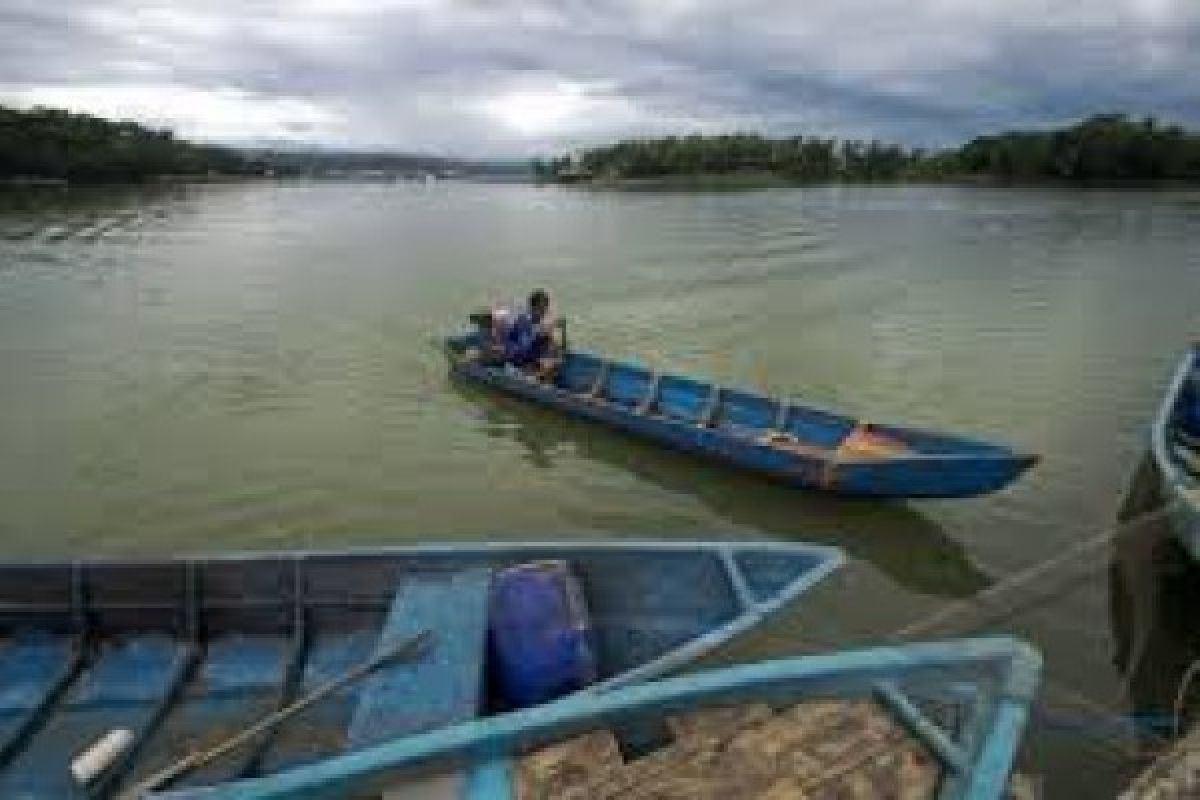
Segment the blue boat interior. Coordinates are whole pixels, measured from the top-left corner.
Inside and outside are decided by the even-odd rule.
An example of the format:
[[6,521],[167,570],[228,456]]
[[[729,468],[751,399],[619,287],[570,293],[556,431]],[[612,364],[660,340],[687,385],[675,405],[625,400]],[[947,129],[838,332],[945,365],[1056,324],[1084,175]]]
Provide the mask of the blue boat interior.
[[[841,557],[828,547],[747,546],[582,547],[456,548],[295,554],[152,563],[0,564],[0,797],[91,798],[113,796],[196,750],[211,747],[389,648],[428,630],[432,642],[423,652],[333,694],[236,753],[188,774],[178,786],[196,786],[267,774],[487,713],[494,704],[489,695],[489,588],[497,571],[534,560],[566,559],[585,590],[599,681],[614,684],[629,676],[671,668],[732,633],[748,618],[789,599],[828,573]],[[75,757],[113,729],[130,730],[132,745],[88,786],[77,785],[68,768]]]
[[1194,486],[1200,481],[1200,348],[1194,348],[1189,357],[1188,363],[1184,365],[1185,372],[1180,383],[1177,397],[1169,419],[1171,444],[1171,451],[1187,480]]
[[[657,373],[636,364],[606,359],[590,353],[572,350],[566,354],[553,384],[546,384],[543,388],[604,407],[693,427],[709,429],[729,437],[760,445],[807,449],[809,455],[833,454],[865,421],[801,404],[784,402],[747,391],[725,387],[689,377]],[[871,422],[871,430],[897,444],[904,456],[1013,457],[1011,449],[963,437]],[[461,354],[476,345],[478,338],[474,333],[448,338],[447,346],[451,353]],[[504,367],[479,367],[503,375]]]

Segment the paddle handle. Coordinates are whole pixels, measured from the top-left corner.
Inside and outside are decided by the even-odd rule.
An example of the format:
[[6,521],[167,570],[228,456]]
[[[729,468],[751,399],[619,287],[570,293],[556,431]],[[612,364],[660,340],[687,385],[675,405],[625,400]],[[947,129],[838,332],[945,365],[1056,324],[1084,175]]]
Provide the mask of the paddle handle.
[[567,328],[567,318],[559,316],[556,321],[556,327],[558,328],[560,336],[560,345],[562,352],[564,358],[570,350],[568,341]]
[[122,800],[139,800],[146,794],[169,785],[185,775],[207,763],[217,756],[209,756],[210,751],[196,751],[144,779],[122,796]]
[[335,692],[391,662],[410,657],[423,650],[432,638],[430,630],[424,630],[414,636],[400,642],[338,677],[330,680],[296,701],[264,717],[255,724],[207,750],[194,752],[145,779],[123,796],[132,800],[170,784],[185,775],[231,752]]

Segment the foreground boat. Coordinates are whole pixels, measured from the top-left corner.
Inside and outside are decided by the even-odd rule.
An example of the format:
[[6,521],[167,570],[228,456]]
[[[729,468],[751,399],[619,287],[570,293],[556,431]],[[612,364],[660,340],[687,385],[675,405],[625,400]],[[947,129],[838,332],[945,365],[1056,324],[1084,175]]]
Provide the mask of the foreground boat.
[[[769,714],[802,704],[868,700],[892,718],[908,742],[872,741],[876,756],[916,744],[940,773],[928,787],[942,799],[988,800],[1003,797],[1039,678],[1041,658],[1026,645],[1008,638],[985,638],[854,651],[763,663],[687,675],[599,694],[578,694],[544,706],[457,725],[264,778],[232,784],[213,791],[169,793],[168,797],[186,800],[214,797],[254,800],[377,796],[384,786],[394,787],[395,796],[406,796],[406,787],[428,786],[466,765],[466,778],[457,795],[472,800],[509,800],[520,760],[535,750],[599,729],[638,739],[670,715],[765,703]],[[854,772],[865,764],[863,747],[850,746],[838,763],[821,765],[823,777]],[[816,759],[840,744],[836,725],[807,747]],[[761,758],[779,764],[782,739],[776,729],[758,738],[766,748]],[[743,734],[739,748],[721,748],[734,769],[738,751],[752,759],[756,754]],[[667,765],[660,758],[651,773],[658,783]],[[797,753],[797,757],[788,768],[799,772],[806,760]],[[809,792],[795,791],[772,796],[809,796]]]
[[[347,551],[246,555],[154,562],[95,561],[58,564],[0,564],[0,614],[5,638],[0,648],[0,797],[107,797],[129,788],[178,759],[224,739],[359,664],[386,644],[421,634],[431,643],[410,661],[391,666],[318,704],[239,751],[187,776],[178,786],[217,784],[314,762],[397,737],[471,719],[488,710],[485,655],[491,578],[498,570],[533,561],[565,559],[580,578],[594,631],[598,688],[614,688],[679,666],[753,626],[822,579],[841,563],[840,550],[787,543],[642,543],[449,545]],[[87,786],[78,786],[67,765],[108,732],[127,730],[125,746]]]
[[725,388],[693,378],[656,374],[642,367],[571,350],[553,384],[540,382],[513,368],[485,366],[464,356],[478,341],[474,333],[450,338],[445,342],[453,374],[576,416],[600,422],[666,446],[723,461],[801,487],[851,495],[887,497],[957,497],[978,495],[1003,488],[1036,463],[1036,456],[1019,454],[1004,446],[898,426],[870,424],[811,407],[781,402],[742,390]]
[[1163,497],[1169,508],[1172,531],[1194,559],[1200,560],[1200,345],[1193,345],[1181,360],[1166,391],[1152,427],[1152,450],[1161,480]]

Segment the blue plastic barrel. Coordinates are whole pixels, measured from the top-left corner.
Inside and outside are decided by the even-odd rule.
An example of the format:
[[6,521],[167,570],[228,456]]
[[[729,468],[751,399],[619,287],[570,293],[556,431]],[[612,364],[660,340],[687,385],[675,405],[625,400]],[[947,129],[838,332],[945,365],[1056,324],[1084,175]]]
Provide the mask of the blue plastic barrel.
[[501,708],[520,708],[549,701],[593,683],[598,679],[592,629],[580,580],[567,562],[556,560],[529,563],[500,571],[493,577],[489,613],[489,665],[492,689]]

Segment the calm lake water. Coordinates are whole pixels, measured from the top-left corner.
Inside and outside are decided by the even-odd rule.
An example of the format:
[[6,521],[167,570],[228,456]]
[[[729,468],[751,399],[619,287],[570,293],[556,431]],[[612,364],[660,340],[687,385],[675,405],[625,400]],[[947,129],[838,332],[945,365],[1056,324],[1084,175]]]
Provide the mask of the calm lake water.
[[[516,186],[265,183],[0,194],[0,555],[8,557],[167,553],[485,538],[708,536],[811,540],[844,546],[854,562],[807,604],[721,655],[736,659],[873,641],[1116,524],[1160,390],[1183,345],[1200,330],[1200,193],[875,187],[784,189],[734,193],[611,193]],[[907,422],[994,438],[1043,455],[1045,461],[1013,488],[990,498],[902,504],[836,500],[777,487],[449,382],[435,341],[483,301],[516,298],[537,284],[550,289],[578,345],[838,408],[868,419]],[[1148,745],[1111,720],[1063,703],[1062,689],[1114,710],[1168,708],[1188,651],[1180,636],[1128,609],[1190,581],[1155,577],[1163,561],[1109,547],[1076,570],[1070,587],[996,622],[960,628],[1018,632],[1043,648],[1053,684],[1029,739],[1024,765],[1056,796],[1098,796],[1120,785]],[[1130,640],[1166,654],[1129,663]]]

